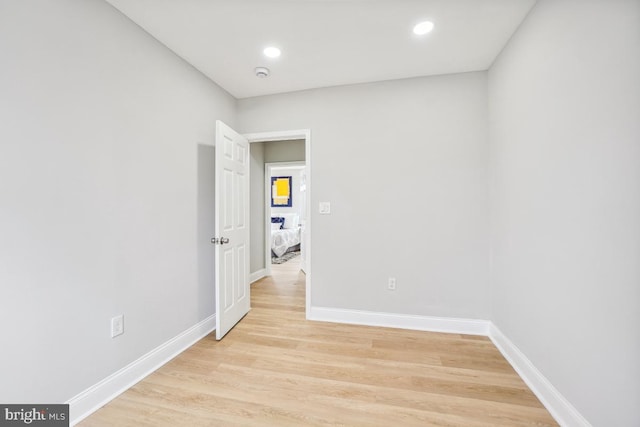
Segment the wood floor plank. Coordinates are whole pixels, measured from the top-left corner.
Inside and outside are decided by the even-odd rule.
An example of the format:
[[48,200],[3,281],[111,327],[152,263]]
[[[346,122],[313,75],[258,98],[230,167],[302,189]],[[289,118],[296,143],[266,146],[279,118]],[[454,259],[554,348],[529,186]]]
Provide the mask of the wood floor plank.
[[216,341],[214,334],[209,335],[83,421],[80,426],[463,426],[557,426],[553,419],[487,337],[426,332],[309,321],[305,320],[305,290],[304,277],[295,258],[284,264],[272,266],[273,275],[252,284],[252,310],[222,341]]

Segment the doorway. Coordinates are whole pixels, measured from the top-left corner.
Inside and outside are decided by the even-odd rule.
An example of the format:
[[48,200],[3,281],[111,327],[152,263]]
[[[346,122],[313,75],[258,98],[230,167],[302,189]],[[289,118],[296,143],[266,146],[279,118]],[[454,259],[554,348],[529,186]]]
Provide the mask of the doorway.
[[[305,308],[306,316],[310,316],[310,308],[312,257],[311,194],[311,146],[310,129],[301,130],[255,133],[244,135],[251,145],[251,151],[259,143],[268,143],[301,140],[304,150],[305,199],[303,208],[305,215],[304,247],[305,267]],[[252,209],[251,214],[252,239],[251,276],[252,282],[266,276],[271,267],[270,246],[267,252],[267,243],[271,238],[271,217],[265,205],[267,191],[264,178],[259,184],[252,177],[251,196]],[[259,192],[263,197],[255,197],[259,195],[253,193],[258,184],[263,187]],[[266,167],[261,165],[262,170],[260,174],[263,178],[266,174]],[[252,172],[256,166],[252,156]],[[272,190],[269,188],[268,195],[270,200]]]
[[272,266],[290,262],[294,258],[299,257],[296,261],[302,271],[306,272],[306,255],[307,243],[306,238],[307,224],[306,195],[306,161],[298,161],[294,162],[285,162],[265,163],[265,226],[268,230],[265,234],[265,254],[266,276],[273,275]]

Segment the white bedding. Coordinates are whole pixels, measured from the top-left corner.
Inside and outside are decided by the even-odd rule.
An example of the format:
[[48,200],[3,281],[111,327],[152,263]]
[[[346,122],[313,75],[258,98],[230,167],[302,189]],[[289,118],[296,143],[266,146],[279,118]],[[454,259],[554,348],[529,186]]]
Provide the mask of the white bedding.
[[282,229],[272,230],[271,247],[274,254],[278,257],[282,256],[291,247],[296,245],[300,243],[300,229],[301,228],[297,227],[293,229]]

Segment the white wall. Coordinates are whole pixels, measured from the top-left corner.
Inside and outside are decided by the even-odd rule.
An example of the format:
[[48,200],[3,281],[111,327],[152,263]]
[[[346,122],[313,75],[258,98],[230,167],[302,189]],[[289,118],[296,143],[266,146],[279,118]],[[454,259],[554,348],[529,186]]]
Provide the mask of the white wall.
[[[313,282],[311,305],[387,312],[485,319],[489,317],[488,282],[488,183],[486,73],[465,74],[332,88],[238,100],[239,126],[242,133],[310,128],[312,132],[312,259]],[[317,215],[318,201],[331,201],[333,215]],[[397,277],[398,289],[393,293],[386,289],[388,275]]]
[[252,143],[250,146],[250,248],[250,272],[255,273],[265,268],[265,214],[265,162],[264,158],[265,154],[265,143]]
[[285,140],[283,141],[271,141],[263,143],[265,147],[265,162],[268,163],[305,161],[305,140]]
[[[235,100],[101,0],[20,0],[0,2],[0,118],[0,317],[3,343],[0,353],[0,402],[63,402],[215,312],[213,284],[204,276],[208,267],[197,264],[206,258],[208,236],[196,236],[211,202],[207,192],[210,159],[216,118],[234,124]],[[109,319],[120,312],[125,314],[125,335],[111,340]]]
[[493,266],[492,279],[493,321],[594,426],[640,426],[640,168],[640,2],[628,0],[540,0],[489,72],[493,186]]

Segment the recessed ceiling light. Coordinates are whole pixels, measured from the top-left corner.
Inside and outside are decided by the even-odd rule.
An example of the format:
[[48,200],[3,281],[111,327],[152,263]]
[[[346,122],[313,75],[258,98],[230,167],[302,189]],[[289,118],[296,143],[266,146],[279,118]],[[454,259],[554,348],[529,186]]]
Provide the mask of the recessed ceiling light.
[[429,21],[425,21],[417,24],[413,29],[414,34],[419,35],[424,35],[432,31],[434,27],[433,23]]
[[264,55],[271,58],[276,58],[280,56],[281,54],[281,50],[276,47],[268,47],[263,50]]

